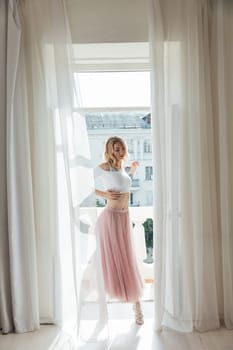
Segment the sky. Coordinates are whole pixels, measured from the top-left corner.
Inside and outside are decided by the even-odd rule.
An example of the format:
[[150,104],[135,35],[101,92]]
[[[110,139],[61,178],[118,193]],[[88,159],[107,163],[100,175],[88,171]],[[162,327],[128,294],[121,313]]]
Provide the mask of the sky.
[[150,107],[150,72],[106,72],[104,73],[80,73],[76,74],[76,82],[79,84],[81,93],[83,107],[95,108],[104,107]]

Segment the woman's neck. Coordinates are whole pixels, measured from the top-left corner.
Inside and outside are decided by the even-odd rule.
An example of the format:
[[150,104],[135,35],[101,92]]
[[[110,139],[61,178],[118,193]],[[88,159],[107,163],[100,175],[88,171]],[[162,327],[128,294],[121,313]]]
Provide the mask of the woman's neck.
[[117,170],[118,170],[122,169],[123,165],[122,161],[119,161],[114,164],[112,164],[112,167]]

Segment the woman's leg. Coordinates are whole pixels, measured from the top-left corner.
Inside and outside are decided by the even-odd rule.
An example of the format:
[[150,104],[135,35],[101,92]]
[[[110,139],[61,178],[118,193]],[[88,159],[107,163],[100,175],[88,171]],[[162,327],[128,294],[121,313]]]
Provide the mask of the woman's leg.
[[136,324],[141,325],[144,323],[144,320],[142,311],[140,301],[137,301],[133,306],[133,307],[135,314],[135,320]]

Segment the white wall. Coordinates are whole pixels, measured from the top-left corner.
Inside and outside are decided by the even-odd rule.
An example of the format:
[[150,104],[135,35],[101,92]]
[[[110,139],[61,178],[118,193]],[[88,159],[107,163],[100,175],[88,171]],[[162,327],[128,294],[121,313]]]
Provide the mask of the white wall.
[[146,0],[66,0],[72,35],[74,43],[93,43],[134,42],[144,42],[148,41],[148,34],[146,8]]

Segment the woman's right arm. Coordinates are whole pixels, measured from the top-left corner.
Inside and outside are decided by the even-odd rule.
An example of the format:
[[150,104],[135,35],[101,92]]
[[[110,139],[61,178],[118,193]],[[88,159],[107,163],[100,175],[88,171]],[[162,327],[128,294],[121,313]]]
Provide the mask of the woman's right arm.
[[102,190],[95,189],[95,191],[96,195],[104,198],[107,199],[106,196],[106,191],[102,191]]
[[122,193],[109,190],[103,191],[96,189],[95,190],[96,195],[104,198],[108,200],[117,200],[121,198],[122,194]]

